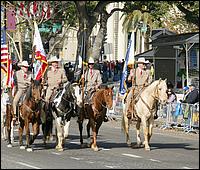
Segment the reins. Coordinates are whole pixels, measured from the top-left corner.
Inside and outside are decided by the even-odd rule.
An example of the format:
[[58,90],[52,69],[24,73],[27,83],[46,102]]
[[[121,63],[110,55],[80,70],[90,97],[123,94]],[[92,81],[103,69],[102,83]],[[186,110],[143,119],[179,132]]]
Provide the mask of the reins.
[[[150,108],[149,106],[144,100],[141,95],[139,97],[141,100],[143,102],[150,112],[154,110],[155,109],[154,105],[153,108]],[[159,101],[159,97],[158,96],[154,96],[152,95],[150,96],[154,98],[153,99],[157,100],[158,101]],[[158,87],[157,86],[159,85],[156,85],[156,91],[159,91],[157,89]],[[158,95],[158,92],[157,93]]]

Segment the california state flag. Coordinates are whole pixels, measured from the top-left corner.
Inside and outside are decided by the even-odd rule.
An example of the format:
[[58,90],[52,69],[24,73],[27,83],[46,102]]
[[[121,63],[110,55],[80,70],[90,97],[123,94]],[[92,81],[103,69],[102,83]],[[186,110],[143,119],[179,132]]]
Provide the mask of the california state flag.
[[35,61],[33,66],[34,70],[34,79],[36,80],[40,80],[45,73],[48,65],[46,58],[46,54],[44,50],[41,38],[38,27],[36,21],[34,21],[35,32],[34,35],[33,48],[35,45],[35,57],[36,61]]

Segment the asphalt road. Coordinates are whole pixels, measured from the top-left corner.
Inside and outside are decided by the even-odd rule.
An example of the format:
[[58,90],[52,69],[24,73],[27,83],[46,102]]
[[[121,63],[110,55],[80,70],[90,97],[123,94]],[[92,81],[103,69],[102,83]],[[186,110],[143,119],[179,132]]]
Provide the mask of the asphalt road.
[[[34,143],[34,152],[28,152],[25,150],[20,150],[18,145],[17,128],[15,131],[15,142],[12,148],[8,148],[6,145],[6,141],[1,140],[1,169],[199,169],[199,134],[185,134],[181,132],[162,130],[158,128],[154,128],[154,130],[151,142],[151,151],[145,151],[144,148],[132,148],[127,146],[125,142],[125,137],[120,126],[120,121],[110,121],[105,123],[101,126],[97,140],[99,148],[99,151],[96,152],[89,148],[81,148],[79,142],[79,136],[78,125],[75,119],[71,121],[69,136],[65,143],[65,149],[63,152],[59,152],[54,149],[55,145],[55,141],[51,141],[45,146],[43,145],[42,138],[42,131]],[[133,125],[130,130],[131,138],[133,143],[136,143],[136,132]],[[86,143],[86,129],[84,126],[84,138]]]

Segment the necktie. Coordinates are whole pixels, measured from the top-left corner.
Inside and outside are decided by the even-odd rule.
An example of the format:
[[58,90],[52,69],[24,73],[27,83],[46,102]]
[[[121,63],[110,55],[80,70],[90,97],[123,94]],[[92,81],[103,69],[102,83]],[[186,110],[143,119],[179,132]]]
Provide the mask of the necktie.
[[140,72],[140,75],[142,75],[142,69]]
[[92,77],[92,69],[90,69],[90,74]]
[[24,74],[24,79],[28,78],[27,77],[27,74]]

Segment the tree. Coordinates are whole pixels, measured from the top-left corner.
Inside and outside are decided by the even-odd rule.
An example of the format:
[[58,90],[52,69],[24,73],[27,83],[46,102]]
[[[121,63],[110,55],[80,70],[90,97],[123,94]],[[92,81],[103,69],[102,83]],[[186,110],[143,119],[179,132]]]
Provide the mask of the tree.
[[[76,22],[76,14],[74,9],[74,3],[70,1],[35,1],[31,2],[27,1],[10,1],[12,2],[5,1],[8,3],[16,7],[16,14],[17,24],[16,24],[19,37],[20,40],[22,36],[21,32],[26,32],[24,31],[28,28],[30,36],[31,41],[30,44],[30,51],[32,51],[32,47],[34,32],[34,26],[33,22],[34,20],[37,22],[39,29],[43,23],[49,26],[49,32],[44,33],[40,33],[43,40],[43,42],[49,42],[51,38],[56,37],[60,33],[58,30],[53,32],[53,27],[55,23],[60,23],[61,27],[61,30],[65,28],[65,30],[63,33],[62,38],[57,41],[50,50],[47,55],[47,59],[52,53],[56,45],[57,44],[62,42],[66,36],[69,27],[71,26],[75,26]],[[19,57],[21,61],[23,57],[21,51]],[[19,45],[19,49],[22,49],[22,45],[23,44]],[[11,34],[9,38],[12,38]]]

